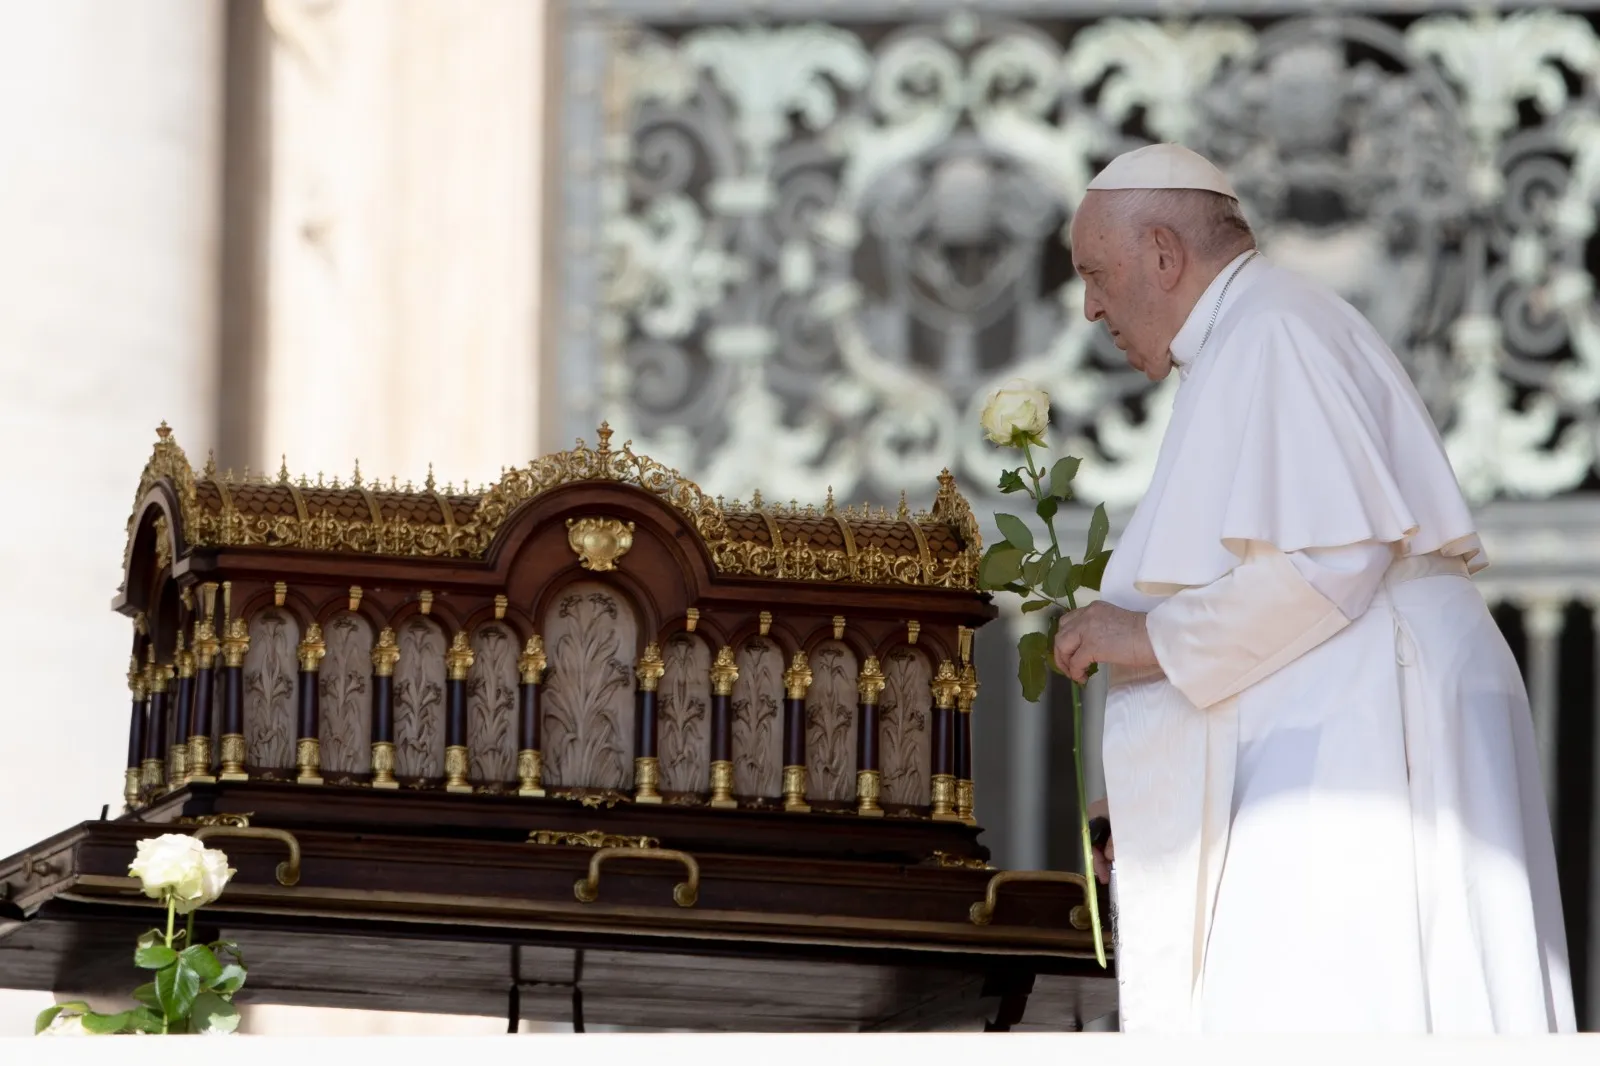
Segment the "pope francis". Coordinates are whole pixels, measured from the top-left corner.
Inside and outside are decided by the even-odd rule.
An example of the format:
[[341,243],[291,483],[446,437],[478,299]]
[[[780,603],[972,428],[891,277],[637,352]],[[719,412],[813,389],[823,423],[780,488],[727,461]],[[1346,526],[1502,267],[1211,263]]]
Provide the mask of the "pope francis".
[[1091,183],[1072,224],[1072,257],[1085,285],[1085,315],[1104,324],[1132,366],[1158,381],[1175,370],[1182,380],[1151,484],[1117,544],[1097,602],[1062,619],[1054,651],[1060,669],[1080,682],[1093,662],[1110,671],[1103,753],[1112,839],[1099,859],[1116,864],[1123,1031],[1530,1033],[1574,1030],[1574,1011],[1553,849],[1525,690],[1516,664],[1470,577],[1488,563],[1439,437],[1405,370],[1370,324],[1339,296],[1264,259],[1227,178],[1207,160],[1177,145],[1154,145],[1116,158]]

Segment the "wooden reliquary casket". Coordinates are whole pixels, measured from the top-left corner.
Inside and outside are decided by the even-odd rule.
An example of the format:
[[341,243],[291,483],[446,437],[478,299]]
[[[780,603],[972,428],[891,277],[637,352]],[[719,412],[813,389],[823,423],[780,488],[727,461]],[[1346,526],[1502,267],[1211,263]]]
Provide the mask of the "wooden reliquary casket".
[[[971,638],[996,610],[976,587],[979,527],[947,472],[927,510],[726,503],[600,431],[598,443],[536,460],[481,491],[380,481],[245,477],[194,471],[164,424],[136,494],[116,609],[132,619],[123,817],[67,831],[0,869],[15,921],[0,937],[0,975],[31,946],[29,988],[95,981],[82,936],[43,929],[147,907],[125,870],[133,843],[159,825],[221,838],[239,875],[209,912],[255,950],[249,993],[275,1001],[373,1006],[372,984],[399,984],[422,939],[509,945],[477,988],[466,953],[429,971],[455,978],[382,1000],[401,1009],[499,1012],[557,1020],[580,1015],[577,998],[542,1009],[525,972],[587,951],[590,1019],[668,1028],[923,1028],[970,1015],[992,1025],[1018,1023],[1037,980],[1053,981],[1056,1023],[1068,1026],[1106,1011],[1115,994],[1093,957],[1077,875],[991,871],[973,814],[972,717],[978,693]],[[670,959],[677,977],[642,995],[626,975]]]

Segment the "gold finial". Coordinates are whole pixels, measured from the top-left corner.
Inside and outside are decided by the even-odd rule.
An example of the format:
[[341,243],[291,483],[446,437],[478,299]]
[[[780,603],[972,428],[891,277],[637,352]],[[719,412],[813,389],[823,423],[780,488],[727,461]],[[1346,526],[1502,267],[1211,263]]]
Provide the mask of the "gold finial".
[[234,471],[231,467],[226,470],[224,480],[226,484],[231,485],[234,483]]
[[833,487],[828,485],[824,509],[824,513],[829,516],[834,515],[836,507]]
[[597,429],[598,443],[598,451],[603,454],[610,452],[610,441],[613,434],[613,431],[608,422],[603,421]]
[[341,479],[338,475],[334,475],[332,479],[331,486],[333,489],[338,490],[342,488],[342,484]]
[[798,650],[794,655],[790,666],[783,675],[787,698],[796,700],[804,699],[807,691],[813,680],[813,675],[804,652]]
[[837,615],[833,617],[833,638],[836,640],[842,640],[846,626],[846,618],[842,615]]
[[392,492],[399,492],[398,480],[396,475],[391,475],[390,490]]
[[954,708],[961,686],[954,664],[946,658],[941,663],[931,685],[936,707],[943,709]]
[[523,684],[539,684],[547,665],[547,659],[542,639],[539,635],[535,634],[528,639],[523,652],[518,661],[519,673]]
[[274,584],[274,605],[278,607],[284,606],[286,599],[288,587],[286,582],[279,581]]
[[973,641],[974,629],[963,626],[958,626],[958,649],[960,658],[963,663],[970,663]]
[[739,675],[732,647],[723,646],[719,651],[711,669],[714,695],[729,696]]
[[208,448],[207,458],[201,473],[205,478],[214,480],[217,472],[217,466],[215,461],[214,450]]
[[961,672],[961,684],[957,699],[958,710],[963,713],[970,712],[973,708],[979,685],[974,665],[969,662],[964,665]]
[[375,676],[390,678],[400,657],[395,630],[386,626],[381,631],[370,656]]
[[759,615],[759,635],[764,637],[769,635],[773,619],[771,611],[762,611]]
[[348,591],[348,610],[355,613],[359,608],[363,595],[363,590],[361,586],[357,585],[351,585]]
[[359,457],[354,462],[354,470],[351,481],[352,487],[358,488],[362,487],[362,477],[360,469]]
[[875,656],[868,656],[860,669],[858,676],[858,695],[862,704],[876,704],[880,695],[884,689],[886,682],[878,660]]
[[242,484],[247,484],[251,481],[250,466],[246,464],[243,471],[242,480]]
[[906,491],[903,488],[900,494],[898,507],[896,515],[897,520],[904,521],[909,519],[910,515]]
[[436,491],[436,483],[433,470],[433,464],[430,462],[428,466],[428,473],[424,485],[425,491],[432,493]]
[[647,646],[636,668],[639,690],[652,693],[657,690],[661,678],[664,674],[664,663],[657,643],[651,642]]
[[317,476],[316,488],[324,488],[324,475],[323,471],[319,470]]
[[281,455],[280,469],[277,476],[279,485],[287,485],[291,483],[291,476],[286,463],[286,453]]
[[916,620],[911,620],[907,622],[907,641],[909,645],[915,645],[919,638],[921,627],[920,621]]
[[456,495],[455,486],[454,486],[453,480],[447,483],[444,494],[447,496],[452,496]]
[[159,441],[164,442],[168,441],[171,435],[171,429],[163,419],[156,430]]
[[494,599],[494,616],[496,620],[503,620],[508,609],[509,603],[508,598],[503,594],[497,594]]
[[753,491],[751,502],[751,511],[760,512],[764,506],[762,495],[759,489]]
[[413,481],[408,478],[408,480],[405,484],[403,491],[408,494],[413,494],[415,491]]
[[434,593],[430,590],[422,590],[419,595],[420,607],[421,614],[426,615],[430,615],[434,597]]
[[695,633],[700,616],[700,610],[697,608],[689,608],[686,612],[686,631],[690,633]]
[[475,660],[475,656],[468,642],[466,630],[457,630],[446,654],[447,678],[453,681],[465,680],[469,670]]
[[311,487],[307,474],[302,473],[297,480],[297,484],[299,488],[304,489]]
[[318,672],[322,659],[326,656],[327,648],[320,624],[312,623],[308,628],[305,636],[298,645],[298,657],[300,668],[303,672],[312,673]]

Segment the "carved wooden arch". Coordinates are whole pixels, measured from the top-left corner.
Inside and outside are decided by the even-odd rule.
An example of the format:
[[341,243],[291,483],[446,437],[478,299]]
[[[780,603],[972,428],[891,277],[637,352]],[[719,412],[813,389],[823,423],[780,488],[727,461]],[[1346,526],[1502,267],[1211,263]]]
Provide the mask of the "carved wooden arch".
[[638,642],[633,654],[635,660],[642,653],[647,642],[646,634],[659,630],[659,619],[662,613],[648,586],[638,579],[619,570],[601,574],[591,573],[574,562],[555,574],[540,592],[534,604],[532,616],[540,625],[553,606],[570,586],[581,583],[596,583],[611,587],[626,599],[635,613],[638,629]]
[[699,618],[694,629],[689,630],[686,617],[679,616],[666,621],[654,631],[654,642],[663,647],[666,642],[680,635],[687,635],[700,638],[712,647],[713,654],[724,645],[735,645],[728,635],[730,631],[719,625],[715,619]]
[[375,637],[388,624],[385,620],[385,614],[371,596],[363,595],[355,610],[350,610],[348,589],[338,591],[337,595],[329,597],[316,608],[315,621],[324,628],[335,618],[343,614],[354,614],[360,617],[371,627]]
[[915,644],[910,643],[906,630],[902,627],[891,632],[878,642],[873,653],[881,660],[885,659],[889,653],[900,647],[908,647],[922,652],[930,658],[936,668],[940,660],[949,659],[959,668],[958,656],[938,632],[931,632],[925,628],[920,630]]
[[142,611],[148,616],[152,614],[151,608],[158,591],[155,584],[160,578],[156,540],[157,519],[165,518],[173,564],[188,550],[182,535],[180,510],[170,488],[164,483],[158,482],[147,492],[137,513],[123,570],[123,586],[112,606],[116,610],[130,616]]
[[[762,639],[769,640],[778,647],[783,654],[786,666],[792,659],[795,652],[802,649],[804,643],[793,627],[774,618],[766,636],[761,635],[758,617],[747,620],[732,632],[730,639],[726,643],[738,650],[743,649],[746,644],[753,639]],[[827,635],[831,639],[831,624]]]
[[[715,582],[715,570],[708,551],[696,529],[683,514],[645,490],[619,482],[581,482],[559,487],[524,503],[508,517],[490,545],[485,557],[489,569],[504,582],[517,568],[530,541],[547,526],[559,526],[565,539],[565,520],[595,513],[635,523],[634,540],[636,547],[642,533],[651,535],[675,557],[675,571],[685,579],[687,605],[705,597]],[[626,556],[611,575],[626,573]]]
[[[319,623],[317,608],[310,597],[293,585],[288,585],[283,604],[279,609],[288,613],[295,621],[302,638],[311,623]],[[276,606],[276,594],[271,584],[250,593],[234,603],[235,617],[242,618],[248,623],[259,612]]]
[[444,633],[447,645],[457,631],[462,628],[460,616],[447,604],[442,604],[438,598],[433,599],[428,614],[423,615],[421,598],[409,599],[392,610],[385,625],[398,631],[402,625],[414,617],[421,616],[427,617],[436,623]]
[[[858,666],[875,653],[872,644],[868,641],[859,628],[850,626],[847,622],[843,635],[836,639],[848,647],[856,657]],[[824,622],[804,638],[800,646],[809,658],[818,646],[826,642],[835,640],[833,624],[830,620]]]
[[533,620],[534,616],[519,606],[508,603],[503,617],[496,618],[494,604],[490,603],[474,610],[465,616],[462,627],[468,632],[469,638],[485,625],[496,623],[506,626],[518,639],[519,648],[525,644],[529,637],[539,633],[539,629]]

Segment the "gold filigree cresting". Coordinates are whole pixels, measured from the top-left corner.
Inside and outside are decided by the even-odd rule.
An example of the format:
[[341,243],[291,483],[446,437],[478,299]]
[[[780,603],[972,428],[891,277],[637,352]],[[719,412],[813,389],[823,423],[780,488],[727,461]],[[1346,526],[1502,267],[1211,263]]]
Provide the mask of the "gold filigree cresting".
[[529,833],[527,843],[544,846],[572,846],[594,848],[660,848],[660,839],[645,836],[629,836],[610,834],[597,830],[581,832],[570,832],[551,830],[535,830]]
[[612,518],[586,517],[567,520],[569,546],[578,555],[582,568],[597,572],[616,570],[617,563],[632,547],[635,523]]
[[935,850],[931,856],[940,868],[954,868],[978,870],[989,870],[994,868],[983,859],[955,855],[945,852]]
[[[261,547],[372,555],[482,559],[511,515],[522,505],[556,488],[580,482],[611,482],[641,488],[685,516],[699,535],[718,573],[780,580],[926,586],[974,590],[982,547],[979,523],[948,470],[941,473],[931,509],[916,514],[824,509],[809,505],[770,506],[755,496],[748,505],[711,498],[678,471],[632,451],[631,441],[614,450],[609,426],[602,423],[594,449],[579,438],[574,449],[536,459],[477,492],[440,490],[430,479],[421,490],[397,482],[325,486],[288,478],[286,468],[278,478],[219,476],[211,462],[198,478],[163,422],[153,454],[141,476],[125,549],[124,575],[130,561],[139,510],[153,486],[166,481],[179,503],[180,547]],[[307,489],[325,497],[336,492],[354,497],[358,507],[306,506]],[[930,551],[929,537],[942,530],[956,532],[958,549]],[[912,544],[885,548],[873,530],[903,530]],[[275,494],[284,496],[283,506],[270,508],[248,503]],[[836,547],[823,530],[836,527],[844,544]],[[757,522],[737,521],[741,516],[759,516]],[[768,532],[763,540],[753,530],[756,526]]]
[[176,820],[177,825],[202,827],[213,826],[223,826],[237,828],[249,828],[253,812],[244,813],[226,813],[181,817]]

